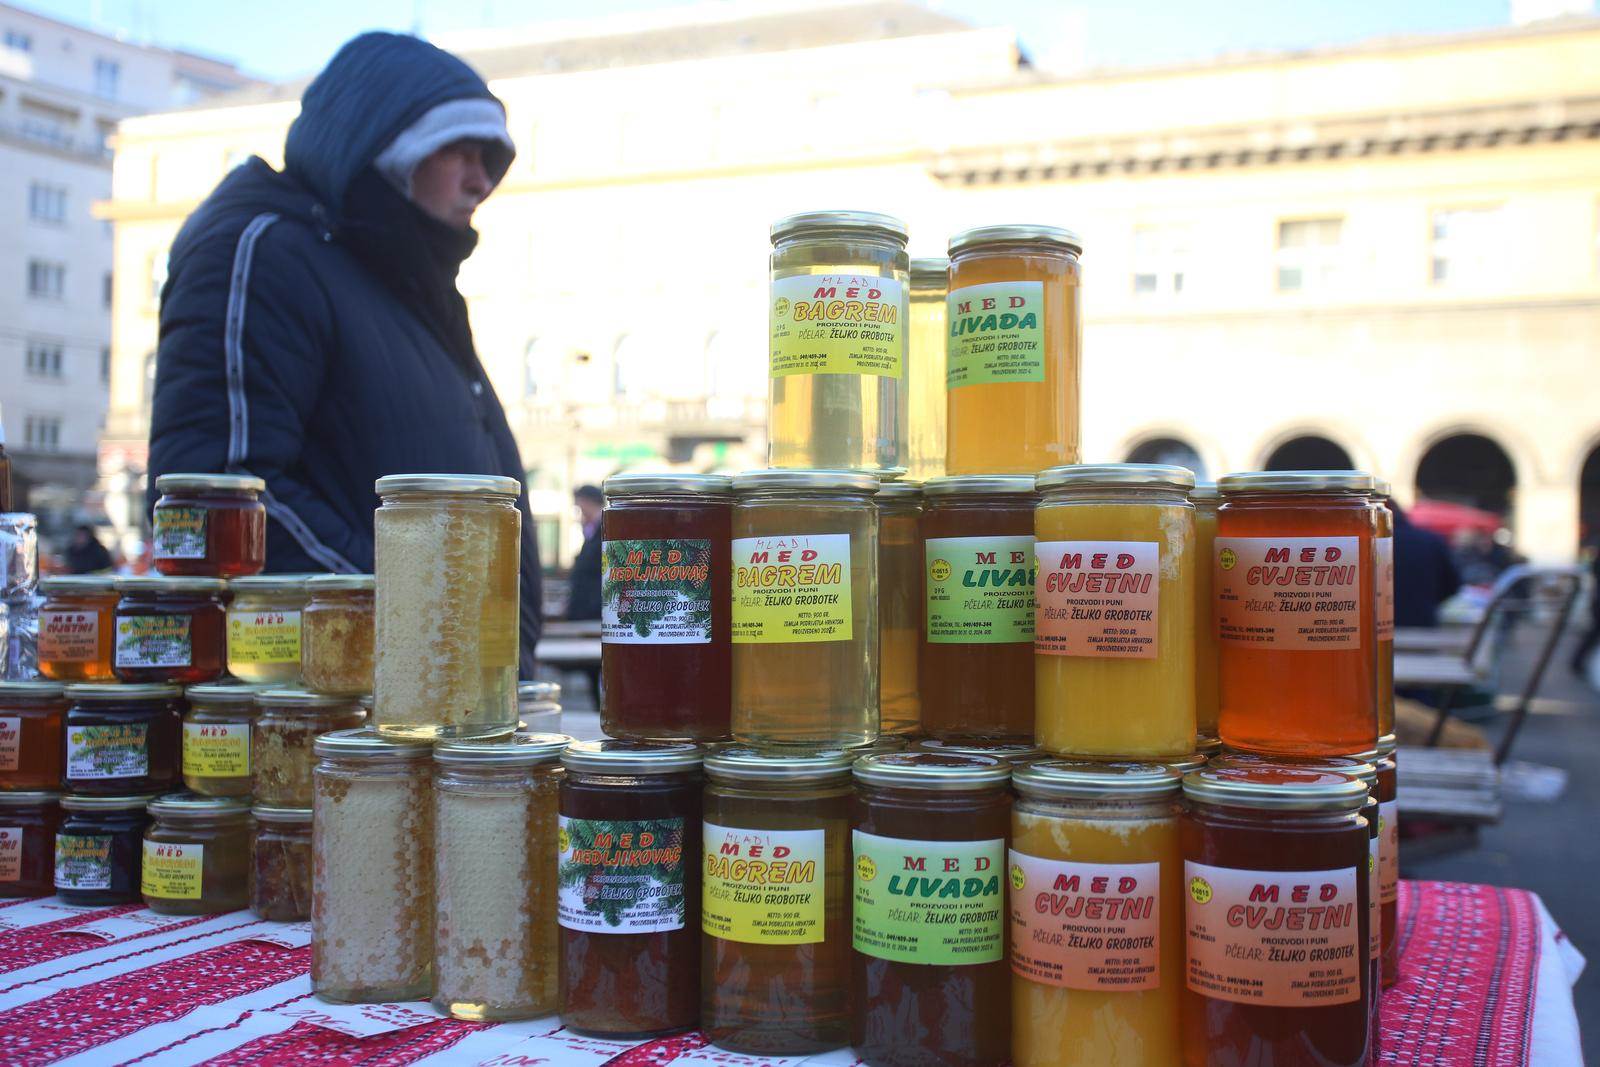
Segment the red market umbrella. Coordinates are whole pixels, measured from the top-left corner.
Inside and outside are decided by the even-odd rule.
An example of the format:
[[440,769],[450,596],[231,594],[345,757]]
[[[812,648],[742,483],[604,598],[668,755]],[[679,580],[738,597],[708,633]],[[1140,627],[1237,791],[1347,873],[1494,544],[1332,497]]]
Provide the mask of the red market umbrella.
[[1492,535],[1504,525],[1503,517],[1488,511],[1462,504],[1438,500],[1418,499],[1407,512],[1408,517],[1415,525],[1449,536],[1461,530],[1479,531]]

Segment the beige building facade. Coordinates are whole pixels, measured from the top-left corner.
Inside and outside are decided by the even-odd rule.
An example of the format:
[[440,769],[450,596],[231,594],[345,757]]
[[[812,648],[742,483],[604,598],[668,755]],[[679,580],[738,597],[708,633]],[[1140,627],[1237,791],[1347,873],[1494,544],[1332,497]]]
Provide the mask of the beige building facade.
[[[1392,480],[1403,502],[1427,494],[1505,512],[1517,549],[1542,559],[1570,559],[1579,542],[1584,477],[1600,490],[1600,389],[1600,21],[1578,17],[1500,30],[1172,68],[1054,76],[1029,68],[1008,31],[974,28],[908,3],[866,2],[748,17],[664,16],[441,43],[464,54],[506,102],[519,159],[477,219],[483,240],[461,273],[480,352],[519,435],[549,559],[576,551],[566,500],[572,486],[632,465],[745,468],[764,462],[767,224],[791,211],[836,205],[891,212],[909,222],[913,255],[938,255],[954,230],[1000,220],[1069,225],[1085,237],[1084,445],[1088,460],[1187,457],[1210,473],[1268,465],[1356,463]],[[114,519],[135,537],[156,330],[155,299],[168,245],[184,217],[234,163],[253,152],[277,164],[301,84],[121,123],[107,216],[117,228],[110,412],[100,465]]]

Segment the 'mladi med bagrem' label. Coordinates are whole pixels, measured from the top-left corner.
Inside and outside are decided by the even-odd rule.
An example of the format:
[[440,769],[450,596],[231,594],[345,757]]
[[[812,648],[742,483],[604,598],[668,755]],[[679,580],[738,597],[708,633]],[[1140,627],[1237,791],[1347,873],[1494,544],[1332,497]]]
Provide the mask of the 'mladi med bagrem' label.
[[821,829],[778,831],[726,827],[708,822],[704,824],[702,886],[702,930],[708,935],[732,941],[755,944],[812,944],[824,941],[825,831]]
[[732,642],[737,643],[786,643],[848,641],[853,635],[851,552],[849,533],[745,537],[733,539]]
[[907,299],[904,285],[895,278],[874,275],[808,274],[775,279],[771,282],[770,331],[770,372],[773,379],[800,374],[856,374],[899,378],[903,376]]

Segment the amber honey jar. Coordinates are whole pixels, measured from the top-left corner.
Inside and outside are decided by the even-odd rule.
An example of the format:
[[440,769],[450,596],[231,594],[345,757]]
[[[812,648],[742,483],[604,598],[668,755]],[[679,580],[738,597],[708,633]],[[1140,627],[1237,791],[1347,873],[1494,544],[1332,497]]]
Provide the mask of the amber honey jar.
[[60,804],[61,794],[54,791],[0,791],[0,898],[49,896],[53,892],[55,841],[62,815]]
[[264,480],[251,476],[199,473],[176,473],[159,476],[155,481],[159,496],[152,513],[152,546],[155,569],[163,575],[226,577],[258,574],[264,568],[266,547],[266,512],[260,496],[265,489]]
[[110,575],[73,575],[48,577],[40,580],[38,590],[45,598],[38,615],[38,666],[41,676],[58,681],[109,681],[113,679],[114,611],[119,598]]
[[131,683],[161,683],[194,684],[211,681],[223,675],[226,668],[226,641],[222,600],[226,587],[222,580],[213,578],[143,576],[118,578],[114,584],[120,598],[114,611],[115,629],[113,672],[119,681]]
[[0,685],[0,790],[52,790],[60,787],[62,776],[63,731],[67,707],[63,684],[51,681],[2,681]]
[[360,696],[373,690],[375,577],[363,574],[328,574],[314,576],[305,581],[308,600],[301,617],[301,669],[304,685],[315,692],[345,696]]

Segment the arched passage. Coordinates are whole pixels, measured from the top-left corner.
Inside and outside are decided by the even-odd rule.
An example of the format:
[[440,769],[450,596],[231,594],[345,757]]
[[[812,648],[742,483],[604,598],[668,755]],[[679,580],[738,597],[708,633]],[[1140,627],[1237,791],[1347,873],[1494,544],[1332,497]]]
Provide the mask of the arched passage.
[[1295,437],[1283,442],[1272,450],[1263,466],[1268,470],[1350,470],[1354,465],[1349,453],[1339,444],[1325,437],[1308,434]]
[[1596,445],[1589,453],[1581,469],[1579,491],[1579,529],[1580,547],[1587,545],[1600,546],[1600,445]]
[[1428,448],[1419,461],[1416,478],[1417,493],[1419,497],[1469,506],[1508,518],[1512,509],[1516,478],[1515,468],[1507,452],[1491,438],[1477,433],[1459,433],[1438,440]]
[[1127,455],[1127,462],[1176,465],[1188,468],[1201,480],[1207,477],[1205,465],[1197,449],[1187,442],[1175,437],[1157,437],[1147,439],[1134,446]]

